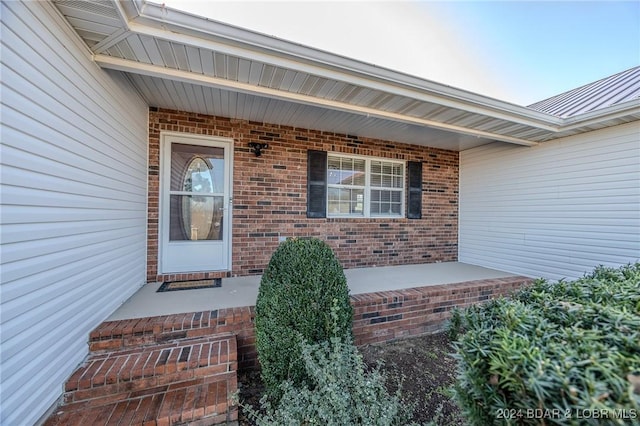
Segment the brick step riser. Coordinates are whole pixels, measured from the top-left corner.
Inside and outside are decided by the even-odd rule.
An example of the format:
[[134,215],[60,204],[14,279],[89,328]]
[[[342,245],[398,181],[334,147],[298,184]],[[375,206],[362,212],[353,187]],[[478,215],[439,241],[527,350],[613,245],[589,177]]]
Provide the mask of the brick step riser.
[[228,406],[229,390],[236,389],[235,372],[228,381],[222,380],[207,383],[191,384],[187,382],[174,384],[163,391],[155,392],[159,389],[150,389],[145,393],[132,394],[131,398],[115,401],[105,399],[102,404],[77,403],[64,406],[64,411],[55,414],[46,421],[45,426],[52,426],[76,424],[110,425],[114,424],[131,425],[155,425],[186,424],[194,426],[202,426],[237,421],[238,410],[236,406]]
[[228,379],[230,375],[236,377],[237,363],[225,364],[192,370],[183,370],[151,377],[137,378],[137,379],[83,389],[65,392],[63,396],[64,405],[72,405],[78,403],[83,403],[89,405],[99,405],[109,402],[114,402],[139,397],[147,393],[156,393],[166,391],[168,387],[174,388],[190,385],[210,383]]
[[104,405],[143,397],[195,386],[200,386],[218,383],[233,383],[237,385],[237,378],[236,371],[232,370],[204,376],[191,377],[180,372],[156,378],[144,379],[133,382],[99,387],[86,390],[67,392],[63,395],[65,407],[74,410],[85,407]]
[[92,353],[102,353],[110,351],[147,346],[189,338],[216,335],[227,333],[237,334],[239,330],[253,330],[254,307],[248,306],[247,307],[229,308],[212,311],[206,311],[127,320],[105,322],[92,332],[89,339],[89,348]]
[[161,386],[193,380],[213,380],[217,376],[237,371],[237,347],[235,335],[224,334],[215,336],[185,340],[148,347],[116,351],[92,355],[83,366],[77,369],[65,386],[64,402],[68,404],[88,400],[98,401],[102,398],[118,398],[113,395],[125,398],[131,398],[131,392],[139,392]]
[[175,331],[145,334],[141,335],[128,335],[100,340],[93,340],[89,342],[89,349],[91,353],[98,354],[124,350],[128,348],[132,349],[156,345],[170,342],[174,342],[182,340],[215,335],[223,333],[227,331],[217,326],[202,328],[179,331]]

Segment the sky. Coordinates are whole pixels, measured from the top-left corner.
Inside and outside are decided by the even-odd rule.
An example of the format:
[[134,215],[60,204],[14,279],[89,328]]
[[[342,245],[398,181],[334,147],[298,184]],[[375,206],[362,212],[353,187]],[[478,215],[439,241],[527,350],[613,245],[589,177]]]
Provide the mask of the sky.
[[401,72],[519,105],[528,105],[630,68],[640,65],[640,1],[453,1],[269,1],[163,0],[167,6]]

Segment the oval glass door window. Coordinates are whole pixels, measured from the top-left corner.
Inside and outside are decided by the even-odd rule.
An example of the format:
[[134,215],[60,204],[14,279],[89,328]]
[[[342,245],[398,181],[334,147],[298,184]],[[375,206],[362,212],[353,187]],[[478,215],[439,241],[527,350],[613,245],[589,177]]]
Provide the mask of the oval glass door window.
[[[206,240],[222,240],[223,200],[222,186],[218,181],[221,177],[224,170],[214,170],[218,167],[224,169],[223,153],[221,148],[185,146],[176,143],[172,147],[172,189],[170,195],[170,241],[189,240],[193,241]],[[195,150],[204,152],[192,152]]]

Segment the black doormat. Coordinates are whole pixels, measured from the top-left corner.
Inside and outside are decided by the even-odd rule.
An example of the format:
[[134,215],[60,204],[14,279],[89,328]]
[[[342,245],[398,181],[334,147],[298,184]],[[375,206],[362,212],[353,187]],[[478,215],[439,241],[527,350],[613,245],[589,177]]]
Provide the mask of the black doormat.
[[221,287],[221,278],[215,278],[213,279],[198,280],[186,281],[179,281],[163,282],[159,288],[158,288],[157,292],[163,292],[183,290],[187,290],[209,288],[216,288]]

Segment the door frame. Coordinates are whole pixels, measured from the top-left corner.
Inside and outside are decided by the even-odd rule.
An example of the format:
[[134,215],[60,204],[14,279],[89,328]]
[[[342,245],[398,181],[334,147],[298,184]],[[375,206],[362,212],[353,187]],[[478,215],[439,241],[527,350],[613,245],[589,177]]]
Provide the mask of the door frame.
[[[233,194],[234,139],[230,138],[218,137],[190,133],[161,131],[159,141],[159,167],[158,222],[158,244],[157,261],[159,274],[183,274],[207,272],[228,271],[232,270],[232,244],[233,210],[232,206]],[[225,223],[223,227],[223,240],[226,244],[226,265],[220,269],[177,271],[166,270],[163,259],[168,238],[169,217],[164,213],[168,210],[170,198],[167,186],[170,180],[170,167],[166,168],[168,161],[170,165],[171,152],[170,148],[171,142],[167,142],[167,138],[177,138],[179,143],[191,145],[224,147],[225,153],[225,164],[227,168],[225,176],[227,192],[225,193],[223,202]]]

